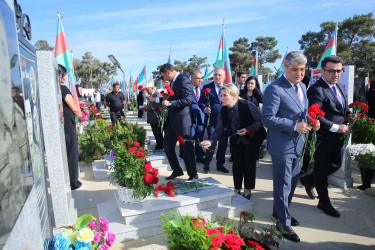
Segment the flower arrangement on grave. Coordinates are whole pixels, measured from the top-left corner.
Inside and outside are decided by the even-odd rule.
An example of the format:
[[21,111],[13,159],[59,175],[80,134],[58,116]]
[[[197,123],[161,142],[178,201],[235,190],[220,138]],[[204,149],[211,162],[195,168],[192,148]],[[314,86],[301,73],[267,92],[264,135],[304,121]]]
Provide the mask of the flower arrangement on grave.
[[[167,110],[168,109],[164,107],[160,107],[156,110],[158,111],[154,111],[158,118],[158,123],[161,128],[161,131],[163,131],[164,124],[166,119]],[[166,100],[168,100],[169,97],[174,95],[175,94],[170,85],[165,85],[164,88],[164,90],[161,90],[160,93],[165,99]]]
[[89,111],[87,109],[85,102],[79,101],[79,105],[81,110],[81,116],[79,118],[79,122],[84,125],[86,125],[88,120]]
[[[349,108],[352,108],[353,110],[353,117],[357,117],[359,112],[368,110],[368,105],[364,103],[360,102],[354,102],[350,104],[349,103]],[[343,149],[345,149],[347,146],[349,142],[350,136],[352,132],[353,127],[355,122],[354,120],[351,120],[348,125],[351,133],[347,135],[343,134],[344,142],[342,148]]]
[[352,143],[355,144],[364,144],[371,143],[375,145],[375,119],[369,118],[365,115],[361,113],[358,113],[357,116],[358,117],[354,125],[353,124],[352,137]]
[[[211,108],[210,104],[209,93],[210,91],[211,93],[211,89],[209,88],[207,88],[201,91],[203,92],[201,93],[205,94],[207,102],[207,104],[206,104],[208,108]],[[207,127],[210,123],[210,117],[211,113],[208,114]]]
[[352,160],[356,160],[357,161],[360,168],[364,168],[375,169],[375,145],[371,143],[367,144],[355,144],[348,146],[349,153]]
[[99,225],[96,221],[96,218],[88,214],[80,216],[74,226],[63,226],[58,229],[65,228],[65,231],[59,234],[55,235],[52,241],[49,246],[48,250],[58,250],[73,249],[77,250],[82,249],[89,249],[106,250],[111,247],[115,240],[115,236],[112,232],[108,231],[109,225],[109,221],[105,218],[99,218]]
[[[317,141],[317,133],[315,130],[311,130],[306,133],[305,140],[302,153],[300,155],[299,161],[302,162],[305,152],[306,148],[310,149],[309,150],[309,164],[314,162],[314,156],[316,149],[318,145],[316,145]],[[308,108],[309,122],[310,125],[314,126],[317,124],[319,117],[324,117],[326,113],[322,111],[319,104],[313,104]],[[308,136],[311,135],[311,138]]]
[[[261,250],[266,249],[270,249],[268,246],[256,240],[244,237],[234,228],[234,220],[225,219],[221,221],[211,222],[201,217],[195,218],[190,218],[190,216],[183,216],[179,213],[169,211],[168,217],[161,213],[162,223],[161,228],[167,236],[166,239],[170,245],[170,249],[248,249],[256,249]],[[273,233],[268,233],[273,235]]]
[[116,158],[116,160],[111,168],[114,172],[112,174],[112,182],[122,187],[125,187],[129,189],[133,189],[133,198],[139,198],[143,199],[152,194],[155,194],[155,186],[159,181],[158,176],[158,169],[153,168],[150,162],[148,162],[145,160],[148,154],[147,150],[142,147],[139,142],[135,141],[134,142],[126,141],[122,143],[117,143],[114,148],[114,155]]

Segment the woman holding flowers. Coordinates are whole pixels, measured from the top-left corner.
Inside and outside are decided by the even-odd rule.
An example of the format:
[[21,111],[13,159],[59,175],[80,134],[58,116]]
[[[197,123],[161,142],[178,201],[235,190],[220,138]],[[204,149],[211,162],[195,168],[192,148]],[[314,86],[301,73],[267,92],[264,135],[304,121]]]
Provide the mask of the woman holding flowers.
[[243,196],[250,200],[251,195],[251,190],[255,188],[256,161],[261,143],[265,138],[266,134],[261,121],[261,114],[259,110],[254,104],[240,98],[239,97],[239,91],[235,85],[231,84],[225,84],[221,90],[221,99],[223,106],[218,116],[217,125],[213,134],[208,140],[201,142],[201,146],[206,148],[209,147],[216,142],[223,132],[225,127],[229,131],[230,137],[230,146],[233,158],[233,169],[234,191],[240,193],[242,187],[242,183],[244,180],[244,191]]

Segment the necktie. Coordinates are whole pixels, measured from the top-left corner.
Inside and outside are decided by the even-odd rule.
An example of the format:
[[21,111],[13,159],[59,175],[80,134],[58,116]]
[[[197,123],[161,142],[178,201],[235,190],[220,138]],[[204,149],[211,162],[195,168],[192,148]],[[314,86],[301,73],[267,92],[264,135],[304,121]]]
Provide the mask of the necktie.
[[200,97],[199,92],[199,88],[196,88],[196,97],[199,102]]
[[332,88],[335,94],[335,95],[339,101],[343,109],[344,109],[344,106],[341,96],[338,94],[335,86],[332,87]]
[[221,103],[221,96],[220,92],[222,87],[220,86],[218,86],[218,98]]
[[303,99],[302,95],[299,90],[297,83],[295,86],[294,84],[295,92],[296,92],[301,103],[303,104]]

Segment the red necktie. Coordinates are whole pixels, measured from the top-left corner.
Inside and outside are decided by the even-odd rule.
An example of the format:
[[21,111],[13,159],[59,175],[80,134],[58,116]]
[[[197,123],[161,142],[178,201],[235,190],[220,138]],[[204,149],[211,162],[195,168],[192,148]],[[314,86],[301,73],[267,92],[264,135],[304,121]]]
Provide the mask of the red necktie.
[[200,89],[196,88],[196,97],[199,102],[200,95],[199,97],[199,90]]

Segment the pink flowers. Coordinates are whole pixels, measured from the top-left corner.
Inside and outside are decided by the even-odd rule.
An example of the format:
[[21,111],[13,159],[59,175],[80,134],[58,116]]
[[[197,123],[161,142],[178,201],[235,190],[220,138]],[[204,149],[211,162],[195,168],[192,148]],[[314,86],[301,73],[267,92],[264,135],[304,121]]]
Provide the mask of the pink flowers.
[[87,226],[93,229],[99,228],[98,227],[98,226],[96,222],[89,222]]
[[81,116],[79,117],[79,121],[84,122],[86,122],[88,119],[86,115]]
[[95,244],[100,242],[101,236],[101,234],[97,232],[96,232],[94,236],[93,242],[95,243]]
[[85,102],[81,102],[80,100],[79,104],[80,108],[84,108],[85,106]]
[[111,247],[115,240],[115,234],[111,233],[113,232],[108,232],[107,236],[106,243],[109,247]]
[[108,231],[109,225],[109,223],[107,219],[105,218],[100,218],[100,225],[102,229],[102,230],[107,231]]
[[87,116],[88,114],[89,116],[89,111],[85,109],[81,111],[83,112],[82,113]]

